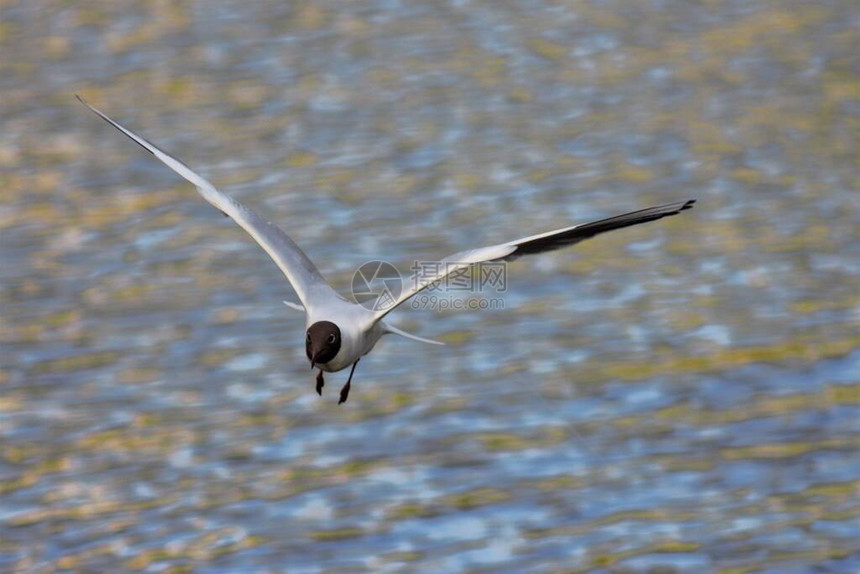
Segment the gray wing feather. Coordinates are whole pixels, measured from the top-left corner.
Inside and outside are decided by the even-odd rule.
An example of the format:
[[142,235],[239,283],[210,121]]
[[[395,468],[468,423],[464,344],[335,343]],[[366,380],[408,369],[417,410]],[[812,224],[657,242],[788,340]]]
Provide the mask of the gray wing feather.
[[457,253],[442,260],[438,273],[431,277],[427,277],[405,289],[394,304],[379,311],[375,319],[379,320],[395,308],[422,290],[435,283],[442,280],[448,275],[473,264],[494,261],[511,261],[523,255],[542,253],[578,243],[602,233],[652,221],[677,214],[692,207],[696,200],[692,199],[644,209],[589,223],[559,229],[527,237],[506,243]]
[[602,233],[660,219],[664,217],[675,215],[685,210],[692,208],[696,200],[692,199],[644,209],[585,224],[568,227],[520,239],[506,244],[517,247],[514,251],[501,259],[509,261],[525,255],[547,252],[578,243]]
[[340,297],[331,287],[304,252],[276,225],[264,219],[250,209],[218,190],[208,181],[192,170],[178,159],[173,157],[142,137],[125,128],[76,95],[78,100],[103,119],[157,158],[179,175],[196,186],[197,190],[203,198],[224,214],[230,217],[248,233],[269,255],[279,267],[293,287],[305,308],[315,305],[323,304],[328,300]]

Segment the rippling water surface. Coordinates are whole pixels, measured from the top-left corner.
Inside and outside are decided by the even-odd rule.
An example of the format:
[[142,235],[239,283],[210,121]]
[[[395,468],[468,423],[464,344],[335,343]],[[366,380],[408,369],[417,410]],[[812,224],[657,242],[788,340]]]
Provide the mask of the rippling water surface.
[[[520,572],[525,571],[853,572],[860,568],[860,149],[860,61],[857,50],[860,11],[855,1],[457,2],[4,2],[0,21],[2,301],[0,399],[0,571],[332,571]],[[348,404],[335,404],[345,373],[332,375],[320,399],[302,351],[303,318],[280,303],[295,297],[277,269],[250,239],[196,196],[194,189],[73,101],[76,92],[178,156],[231,194],[280,223],[344,293],[361,262],[380,257],[407,270],[411,262],[664,202],[698,197],[693,212],[511,264],[503,309],[491,311],[396,311],[401,327],[450,344],[436,348],[400,339],[386,340],[360,364]]]

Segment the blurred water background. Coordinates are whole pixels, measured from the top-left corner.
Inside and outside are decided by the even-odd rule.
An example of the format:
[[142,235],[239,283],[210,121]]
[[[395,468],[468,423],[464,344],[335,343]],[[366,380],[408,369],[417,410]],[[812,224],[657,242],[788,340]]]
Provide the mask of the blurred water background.
[[[856,572],[860,566],[860,145],[860,9],[856,1],[531,1],[205,2],[8,0],[0,19],[2,298],[0,571],[580,572]],[[280,303],[295,297],[273,263],[243,232],[202,201],[191,187],[74,101],[75,92],[160,145],[286,229],[343,293],[360,263],[380,257],[407,270],[411,262],[673,200],[699,198],[693,212],[511,264],[504,310],[464,312],[396,311],[399,326],[450,343],[440,348],[387,338],[360,364],[348,404],[335,404],[345,373],[331,375],[320,399],[303,353],[303,318]]]

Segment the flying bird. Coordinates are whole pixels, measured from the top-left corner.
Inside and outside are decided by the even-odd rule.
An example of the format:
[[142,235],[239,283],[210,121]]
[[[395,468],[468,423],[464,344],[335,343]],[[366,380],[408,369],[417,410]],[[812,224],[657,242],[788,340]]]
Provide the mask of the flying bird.
[[356,366],[362,357],[371,351],[383,335],[392,334],[431,344],[444,344],[401,331],[384,320],[387,314],[424,289],[473,264],[498,261],[510,261],[521,256],[546,252],[575,244],[602,233],[672,216],[693,207],[694,199],[680,201],[636,211],[589,223],[570,226],[500,244],[458,252],[443,259],[437,271],[404,289],[397,298],[380,308],[370,309],[344,298],[333,289],[308,257],[283,230],[217,189],[182,162],[118,123],[76,95],[80,102],[195,186],[204,199],[243,228],[271,257],[291,284],[301,303],[284,302],[289,306],[304,312],[306,317],[305,350],[312,370],[317,367],[316,390],[321,396],[324,383],[323,372],[336,372],[351,366],[348,380],[340,391],[339,405],[347,400]]

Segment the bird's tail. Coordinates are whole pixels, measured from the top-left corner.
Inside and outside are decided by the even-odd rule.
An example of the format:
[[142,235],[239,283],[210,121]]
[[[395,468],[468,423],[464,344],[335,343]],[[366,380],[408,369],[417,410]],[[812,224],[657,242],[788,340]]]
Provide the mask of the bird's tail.
[[444,342],[423,338],[406,332],[399,329],[387,323],[383,323],[383,328],[386,334],[387,333],[398,335],[403,337],[409,339],[429,344],[440,345],[445,345]]

